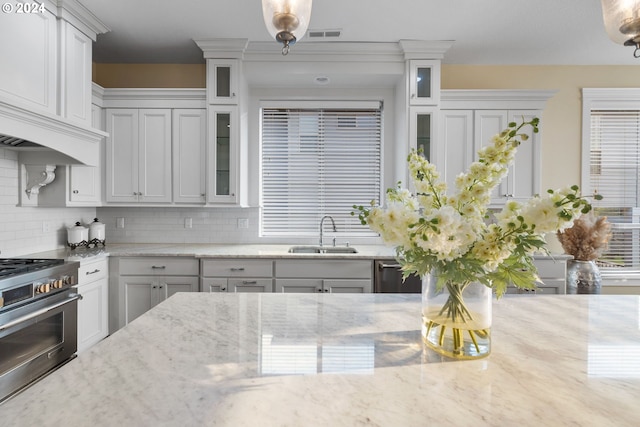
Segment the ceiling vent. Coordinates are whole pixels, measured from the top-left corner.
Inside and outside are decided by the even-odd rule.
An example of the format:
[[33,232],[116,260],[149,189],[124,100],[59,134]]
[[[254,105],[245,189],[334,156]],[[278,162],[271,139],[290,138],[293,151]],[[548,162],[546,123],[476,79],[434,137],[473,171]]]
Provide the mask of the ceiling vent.
[[340,37],[342,30],[340,29],[327,29],[323,30],[317,29],[312,29],[308,31],[307,35],[309,39],[319,40],[326,39],[336,39]]

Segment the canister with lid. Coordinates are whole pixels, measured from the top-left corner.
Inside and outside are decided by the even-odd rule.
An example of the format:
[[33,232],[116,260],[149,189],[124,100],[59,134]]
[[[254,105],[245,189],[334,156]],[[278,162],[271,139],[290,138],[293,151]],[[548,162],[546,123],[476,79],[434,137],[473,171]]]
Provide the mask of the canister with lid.
[[94,220],[89,226],[89,241],[93,242],[94,240],[101,243],[105,241],[105,224],[100,222],[99,222],[98,218],[94,218]]

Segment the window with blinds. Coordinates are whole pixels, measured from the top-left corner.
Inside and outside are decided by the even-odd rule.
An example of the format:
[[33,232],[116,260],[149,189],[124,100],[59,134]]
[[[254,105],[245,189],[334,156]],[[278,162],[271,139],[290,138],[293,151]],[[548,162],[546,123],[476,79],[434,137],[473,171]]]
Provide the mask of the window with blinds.
[[339,232],[351,235],[370,236],[375,235],[366,227],[361,226],[356,216],[350,216],[353,205],[368,205],[371,200],[379,201],[381,193],[381,109],[326,109],[262,108],[262,165],[261,198],[262,204],[261,235],[266,236],[292,236],[317,235],[321,216],[331,215],[334,219]]
[[591,191],[603,195],[603,200],[593,202],[597,214],[606,216],[612,225],[612,235],[607,252],[598,260],[603,272],[627,274],[631,272],[640,273],[640,110],[591,109],[590,126],[589,178]]

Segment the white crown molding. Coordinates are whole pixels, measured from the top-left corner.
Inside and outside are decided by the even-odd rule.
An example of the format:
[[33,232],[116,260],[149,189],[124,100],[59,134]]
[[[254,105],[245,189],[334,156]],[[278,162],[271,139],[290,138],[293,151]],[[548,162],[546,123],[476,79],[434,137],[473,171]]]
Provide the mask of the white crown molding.
[[433,41],[411,40],[400,40],[399,45],[403,52],[406,60],[417,59],[443,59],[444,55],[451,47],[454,43],[454,41]]
[[248,44],[248,39],[234,38],[236,39],[199,39],[194,41],[203,52],[204,58],[233,59],[243,59],[243,56]]
[[464,89],[458,90],[441,90],[440,97],[441,97],[440,108],[443,109],[544,109],[547,101],[558,92],[555,90],[492,90],[478,89],[468,90]]
[[284,57],[281,52],[281,46],[275,41],[269,42],[251,42],[245,52],[245,61],[263,61],[276,60],[283,63],[292,62],[337,62],[384,61],[404,61],[398,43],[378,42],[358,42],[318,41],[297,43],[291,47],[290,53]]
[[57,0],[57,16],[69,22],[88,36],[94,41],[96,41],[97,35],[111,31],[111,30],[90,11],[84,6],[76,0]]
[[102,106],[105,108],[206,108],[206,88],[192,88],[181,89],[169,88],[104,88],[102,95]]
[[629,104],[633,105],[633,108],[637,108],[640,103],[640,88],[582,88],[582,96],[583,102],[588,104],[597,103],[599,107],[603,107],[610,103],[612,103],[619,107],[623,104]]
[[103,103],[104,93],[105,89],[101,86],[97,84],[94,82],[92,82],[92,104],[94,104],[98,106],[103,107]]
[[227,58],[240,59],[247,61],[266,61],[277,60],[283,63],[294,62],[362,62],[366,61],[381,62],[401,62],[411,59],[442,59],[445,53],[452,45],[453,41],[432,41],[402,40],[398,42],[353,42],[331,41],[316,41],[304,40],[292,46],[289,55],[283,56],[281,52],[281,46],[275,41],[250,42],[246,39],[203,39],[194,41],[203,51],[204,58],[212,58],[223,59]]

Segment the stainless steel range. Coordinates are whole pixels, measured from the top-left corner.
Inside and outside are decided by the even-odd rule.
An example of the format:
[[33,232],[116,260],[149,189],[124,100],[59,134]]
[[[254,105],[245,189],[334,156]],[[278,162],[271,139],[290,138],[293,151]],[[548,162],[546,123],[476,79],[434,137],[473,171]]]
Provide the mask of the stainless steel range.
[[79,262],[66,262],[60,259],[0,259],[0,402],[6,399],[53,370],[75,357],[77,349],[77,302],[80,297],[72,286],[78,283]]

